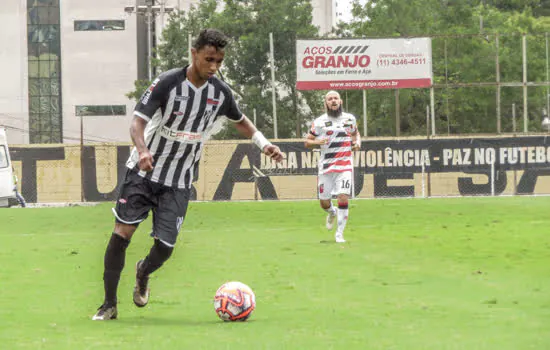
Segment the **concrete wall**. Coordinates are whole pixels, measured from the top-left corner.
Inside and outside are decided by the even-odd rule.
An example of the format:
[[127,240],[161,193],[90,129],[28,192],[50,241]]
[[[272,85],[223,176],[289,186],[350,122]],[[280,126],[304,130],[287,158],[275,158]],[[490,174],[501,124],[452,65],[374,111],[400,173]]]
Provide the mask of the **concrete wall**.
[[[73,0],[71,1],[61,1],[61,43],[63,118],[64,125],[63,132],[66,143],[77,142],[80,135],[80,119],[75,116],[75,105],[126,105],[127,116],[89,116],[84,118],[84,139],[115,142],[129,140],[128,128],[135,103],[124,96],[132,90],[137,76],[137,58],[136,17],[125,13],[124,8],[129,2],[125,0]],[[101,31],[74,31],[74,20],[125,20],[125,30]]]
[[3,0],[0,9],[0,76],[3,82],[0,86],[0,125],[6,125],[9,143],[28,143],[28,103],[28,76],[26,35],[26,1],[18,0]]

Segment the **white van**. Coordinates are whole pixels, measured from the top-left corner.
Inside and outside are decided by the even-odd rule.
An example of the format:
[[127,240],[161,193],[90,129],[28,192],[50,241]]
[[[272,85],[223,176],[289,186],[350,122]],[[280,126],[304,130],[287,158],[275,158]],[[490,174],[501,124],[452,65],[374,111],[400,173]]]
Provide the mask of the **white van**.
[[13,170],[9,154],[8,144],[7,139],[6,132],[4,128],[0,127],[0,207],[8,207],[9,205],[10,199],[16,198],[14,190],[14,181]]

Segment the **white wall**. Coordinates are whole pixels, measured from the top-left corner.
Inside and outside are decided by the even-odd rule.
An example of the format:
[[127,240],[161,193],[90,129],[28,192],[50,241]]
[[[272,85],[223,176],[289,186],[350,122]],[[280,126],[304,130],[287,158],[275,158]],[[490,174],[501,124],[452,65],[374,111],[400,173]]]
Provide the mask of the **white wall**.
[[[137,78],[137,56],[136,21],[135,15],[127,15],[123,8],[129,4],[127,0],[73,0],[69,1],[61,1],[61,45],[63,124],[64,143],[79,142],[80,132],[80,120],[75,114],[75,105],[126,105],[127,116],[104,116],[84,117],[84,138],[88,140],[115,141],[130,141],[129,128],[132,114],[135,104],[124,95],[133,90],[134,82]],[[121,20],[125,20],[125,31],[74,31],[74,20]]]
[[0,76],[3,82],[0,86],[0,125],[6,126],[9,144],[21,144],[28,143],[28,80],[27,51],[26,38],[27,34],[26,25],[26,1],[18,0],[3,0],[0,9]]

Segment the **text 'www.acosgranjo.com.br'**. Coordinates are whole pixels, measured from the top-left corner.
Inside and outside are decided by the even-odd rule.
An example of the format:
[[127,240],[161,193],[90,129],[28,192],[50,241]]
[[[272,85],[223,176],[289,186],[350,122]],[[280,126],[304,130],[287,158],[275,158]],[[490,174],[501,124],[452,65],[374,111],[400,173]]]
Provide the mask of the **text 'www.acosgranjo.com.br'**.
[[396,86],[399,84],[397,81],[387,80],[383,80],[379,81],[370,81],[364,82],[360,81],[354,82],[338,82],[330,83],[330,87],[334,89],[343,88],[372,88],[389,87]]

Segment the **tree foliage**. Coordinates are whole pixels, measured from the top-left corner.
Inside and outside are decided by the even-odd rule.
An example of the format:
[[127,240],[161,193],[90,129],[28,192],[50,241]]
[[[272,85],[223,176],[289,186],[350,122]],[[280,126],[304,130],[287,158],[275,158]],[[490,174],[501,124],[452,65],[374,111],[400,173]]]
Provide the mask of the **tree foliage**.
[[[216,0],[202,0],[187,12],[178,12],[170,16],[168,23],[162,35],[162,42],[157,49],[154,64],[160,71],[187,65],[188,39],[189,33],[195,38],[201,30],[207,27],[218,28],[232,39],[227,49],[221,72],[234,91],[245,114],[252,119],[254,108],[257,113],[258,127],[268,135],[273,135],[272,84],[270,66],[270,47],[269,34],[273,33],[277,108],[278,134],[279,138],[300,137],[304,129],[303,120],[311,120],[311,112],[307,106],[303,107],[302,100],[313,101],[315,105],[319,104],[318,93],[305,93],[299,95],[295,88],[296,82],[296,74],[295,51],[297,38],[311,38],[316,37],[318,30],[312,23],[312,9],[310,0],[281,0],[277,1],[263,0],[225,0],[223,6],[218,6]],[[217,137],[230,138],[237,137],[233,128],[229,128]],[[136,97],[140,95],[136,90],[131,96]]]
[[[435,96],[436,132],[465,133],[496,132],[497,88],[486,84],[497,81],[496,57],[498,53],[500,81],[521,83],[523,78],[522,35],[527,33],[528,81],[543,82],[547,81],[546,34],[550,28],[550,0],[374,0],[364,1],[355,0],[351,23],[341,23],[332,33],[331,37],[394,37],[431,36],[434,83],[439,84]],[[279,138],[301,137],[308,122],[320,113],[323,107],[321,91],[296,91],[296,39],[317,38],[318,29],[312,25],[312,8],[310,0],[223,0],[223,7],[215,0],[202,0],[187,12],[179,12],[171,14],[153,63],[158,72],[187,64],[189,34],[195,38],[201,29],[211,27],[220,29],[232,39],[227,51],[222,73],[234,91],[245,114],[252,119],[254,109],[257,113],[257,126],[269,136],[273,136],[272,84],[271,78],[269,34],[273,32],[278,130]],[[399,102],[400,135],[421,135],[426,133],[426,107],[430,105],[429,89],[405,89],[398,92],[391,90],[368,90],[369,135],[396,135],[396,106]],[[501,87],[501,101],[502,131],[512,131],[512,104],[516,105],[518,121],[523,111],[523,87]],[[528,89],[529,131],[539,130],[542,110],[547,104],[548,87],[530,87]],[[341,91],[345,104],[346,110],[358,116],[362,116],[362,91]],[[137,99],[148,82],[136,81],[136,90],[128,95]],[[228,128],[217,137],[232,138],[237,136],[232,128]],[[459,87],[455,84],[480,84],[476,87]]]
[[[338,31],[352,37],[389,37],[432,36],[432,51],[434,82],[438,84],[450,84],[449,88],[436,89],[435,103],[438,132],[463,133],[497,132],[496,86],[483,86],[483,83],[495,83],[497,78],[496,62],[498,53],[500,82],[521,82],[523,77],[522,52],[522,34],[527,33],[528,80],[536,82],[546,81],[546,53],[545,34],[550,28],[548,19],[541,14],[550,7],[547,0],[414,0],[371,0],[363,7],[355,0],[352,23],[341,25]],[[425,89],[408,89],[399,91],[400,134],[419,135],[426,133],[426,108],[429,104],[429,92]],[[371,91],[369,95],[369,128],[374,134],[395,135],[395,100],[394,91]],[[501,87],[501,105],[502,131],[511,131],[512,104],[516,104],[518,119],[523,110],[523,87]],[[547,99],[547,87],[529,87],[528,98],[530,131],[540,130],[541,115]],[[355,93],[351,106],[361,106],[360,96]],[[456,87],[451,84],[478,84],[478,87]]]

